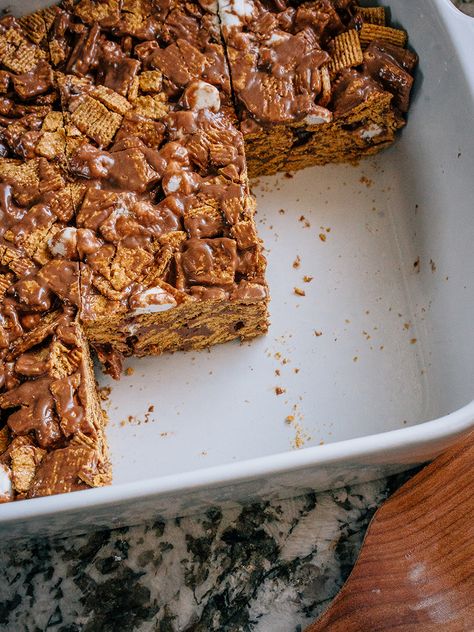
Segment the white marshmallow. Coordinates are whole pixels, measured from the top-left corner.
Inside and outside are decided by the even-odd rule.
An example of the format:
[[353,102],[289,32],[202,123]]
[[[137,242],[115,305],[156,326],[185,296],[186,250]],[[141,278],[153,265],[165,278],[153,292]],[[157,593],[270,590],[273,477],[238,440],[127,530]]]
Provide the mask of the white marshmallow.
[[218,89],[214,86],[204,81],[198,80],[189,85],[184,94],[184,99],[190,109],[195,110],[199,110],[208,109],[217,112],[220,110],[221,103]]
[[243,20],[243,18],[251,17],[254,12],[254,3],[250,0],[221,0],[219,4],[219,15],[223,26],[229,28],[233,26],[239,26]]
[[10,470],[4,464],[0,464],[0,498],[4,498],[11,499],[13,496],[13,490]]
[[48,240],[48,248],[53,256],[66,257],[70,255],[71,249],[75,250],[76,234],[77,229],[74,227],[65,227],[59,231]]
[[383,128],[381,126],[374,124],[370,124],[370,125],[358,131],[361,138],[365,140],[369,140],[379,135],[383,132]]
[[332,113],[327,109],[322,107],[318,107],[316,111],[312,113],[307,115],[303,120],[304,123],[308,125],[317,125],[325,123],[331,122],[332,118]]
[[162,312],[166,311],[176,306],[177,303],[174,297],[160,287],[154,287],[143,291],[137,296],[133,297],[131,306],[133,311],[133,315],[138,315]]

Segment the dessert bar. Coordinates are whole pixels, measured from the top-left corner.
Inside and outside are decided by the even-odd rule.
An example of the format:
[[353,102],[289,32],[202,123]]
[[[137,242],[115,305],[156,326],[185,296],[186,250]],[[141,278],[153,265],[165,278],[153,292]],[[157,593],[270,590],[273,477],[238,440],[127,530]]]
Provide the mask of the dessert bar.
[[406,48],[407,36],[405,31],[387,25],[384,7],[361,8],[353,0],[321,0],[306,2],[287,0],[264,2],[257,0],[219,0],[219,13],[228,56],[237,112],[245,140],[249,176],[265,175],[332,162],[350,162],[375,153],[393,142],[396,131],[404,126],[417,56]]

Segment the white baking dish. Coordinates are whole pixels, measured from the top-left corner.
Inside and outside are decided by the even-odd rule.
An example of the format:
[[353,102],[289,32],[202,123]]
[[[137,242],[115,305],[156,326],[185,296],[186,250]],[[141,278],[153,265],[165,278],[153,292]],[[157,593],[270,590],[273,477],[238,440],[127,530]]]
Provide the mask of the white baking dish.
[[[0,505],[0,529],[4,538],[33,534],[54,534],[135,523],[160,516],[170,517],[201,510],[211,505],[249,500],[275,494],[286,496],[373,479],[433,458],[474,424],[473,380],[474,372],[474,132],[474,21],[458,12],[447,0],[391,0],[392,18],[409,29],[410,42],[422,58],[408,127],[392,149],[358,167],[343,166],[309,169],[292,177],[263,178],[256,186],[260,232],[268,248],[272,327],[267,337],[248,344],[228,344],[208,351],[130,361],[135,373],[112,385],[108,434],[113,459],[115,481],[112,487]],[[293,287],[304,289],[306,297],[294,295]],[[298,254],[302,263],[298,269],[292,265]],[[302,280],[304,275],[315,277],[308,284]],[[110,383],[100,375],[101,386]],[[279,396],[274,388],[286,389]]]

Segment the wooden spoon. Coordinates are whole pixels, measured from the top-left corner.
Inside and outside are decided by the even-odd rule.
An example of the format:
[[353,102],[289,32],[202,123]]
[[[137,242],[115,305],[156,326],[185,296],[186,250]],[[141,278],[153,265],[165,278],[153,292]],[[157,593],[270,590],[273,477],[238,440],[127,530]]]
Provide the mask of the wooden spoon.
[[399,632],[474,632],[474,432],[467,438],[439,457],[398,490],[376,513],[368,529],[359,558],[348,580],[329,608],[306,632],[382,632],[390,629]]

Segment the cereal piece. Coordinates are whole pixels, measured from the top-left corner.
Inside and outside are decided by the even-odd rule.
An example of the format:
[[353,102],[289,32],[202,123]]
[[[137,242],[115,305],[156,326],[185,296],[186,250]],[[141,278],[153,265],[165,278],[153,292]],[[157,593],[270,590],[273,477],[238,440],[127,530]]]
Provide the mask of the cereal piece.
[[122,115],[132,108],[132,105],[121,95],[113,90],[102,85],[98,85],[92,90],[91,95],[108,108],[108,110],[115,112]]
[[71,119],[78,129],[89,137],[102,147],[109,145],[113,138],[122,121],[122,116],[115,112],[110,112],[102,103],[87,95],[84,100],[72,114]]
[[66,142],[66,136],[64,130],[60,130],[52,132],[44,132],[38,142],[35,148],[35,151],[38,155],[51,160],[62,158],[65,154]]
[[42,496],[73,491],[77,489],[85,488],[85,484],[81,481],[82,476],[94,470],[97,464],[97,452],[88,448],[72,445],[62,449],[57,449],[51,452],[44,457],[36,473],[36,475],[28,493],[28,497],[32,498]]
[[108,0],[99,2],[90,0],[81,0],[74,6],[74,13],[86,24],[92,24],[95,22],[99,23],[103,26],[110,26],[118,22],[120,15],[120,4],[118,0]]
[[50,111],[44,118],[41,130],[44,132],[54,132],[59,130],[63,128],[64,124],[64,116],[62,112]]
[[356,7],[356,14],[361,17],[364,23],[368,23],[376,25],[385,26],[386,22],[386,16],[384,7]]
[[22,36],[20,32],[11,27],[5,34],[0,36],[0,62],[8,69],[18,74],[26,73],[31,70],[37,65],[39,61],[45,58],[45,54],[40,48],[29,42]]
[[365,47],[375,40],[383,40],[397,46],[404,47],[407,45],[407,34],[404,30],[373,24],[364,23],[359,33],[360,42],[363,47]]
[[158,70],[152,70],[150,71],[145,71],[140,74],[138,78],[139,80],[139,88],[142,92],[151,93],[157,93],[161,91],[162,87],[162,73]]
[[55,8],[50,7],[24,16],[20,17],[18,21],[24,31],[31,41],[38,45],[45,39],[49,30],[52,25],[57,14]]
[[361,64],[363,60],[363,55],[357,31],[355,29],[351,29],[335,37],[332,41],[332,57],[329,63],[329,70],[333,75],[344,68],[356,66]]
[[155,120],[159,120],[166,116],[169,110],[169,106],[166,102],[165,96],[160,93],[159,95],[150,95],[140,96],[133,100],[133,110],[134,114]]
[[24,445],[12,450],[10,454],[11,460],[13,486],[17,492],[24,493],[29,490],[36,473],[37,468],[40,463],[46,454],[45,450],[36,447],[32,445]]
[[0,455],[2,455],[8,447],[8,446],[10,442],[9,434],[9,430],[7,425],[5,425],[0,431]]
[[234,240],[227,238],[217,238],[213,239],[189,239],[185,244],[185,249],[180,259],[184,273],[189,283],[203,284],[208,285],[224,285],[229,283],[233,283],[237,264],[237,246]]

